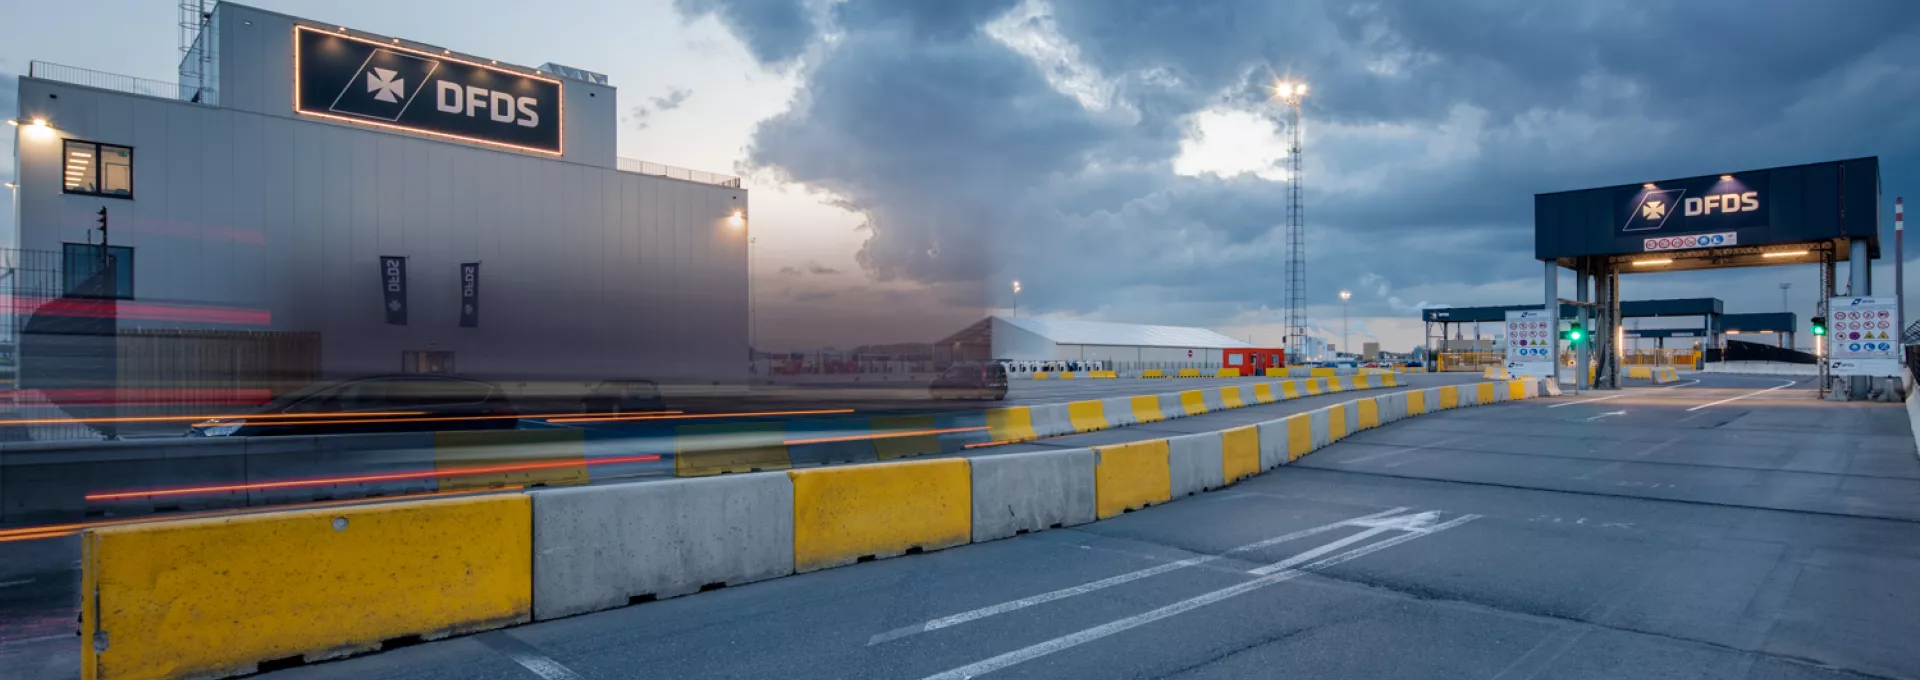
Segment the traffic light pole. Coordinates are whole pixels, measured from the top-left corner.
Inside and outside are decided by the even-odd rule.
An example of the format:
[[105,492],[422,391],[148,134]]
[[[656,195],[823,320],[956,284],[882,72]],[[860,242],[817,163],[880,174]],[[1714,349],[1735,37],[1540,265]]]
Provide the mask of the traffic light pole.
[[[1581,303],[1577,307],[1577,322],[1579,327],[1584,329],[1589,327],[1590,318],[1589,301],[1591,278],[1588,266],[1584,260],[1576,269],[1577,302]],[[1590,357],[1588,349],[1591,340],[1577,344],[1574,371],[1574,380],[1576,395],[1588,385],[1588,369]]]

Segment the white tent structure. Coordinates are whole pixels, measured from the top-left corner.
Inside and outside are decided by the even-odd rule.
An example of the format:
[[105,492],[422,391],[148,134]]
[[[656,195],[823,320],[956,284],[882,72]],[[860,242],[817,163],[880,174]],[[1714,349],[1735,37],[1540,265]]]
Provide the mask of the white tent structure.
[[1187,365],[1218,366],[1222,363],[1222,350],[1254,347],[1246,342],[1203,328],[1101,322],[1035,317],[1008,317],[995,315],[983,320],[951,338],[986,335],[990,339],[992,359],[1024,361],[1048,361],[1055,360],[1139,363],[1146,362],[1182,363]]

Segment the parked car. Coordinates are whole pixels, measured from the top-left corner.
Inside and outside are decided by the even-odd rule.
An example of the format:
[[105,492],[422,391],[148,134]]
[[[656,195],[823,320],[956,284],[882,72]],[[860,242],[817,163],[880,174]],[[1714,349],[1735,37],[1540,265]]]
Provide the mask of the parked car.
[[582,398],[581,409],[585,413],[604,414],[635,413],[666,410],[666,403],[655,381],[642,379],[621,379],[603,381]]
[[247,414],[195,423],[186,436],[279,436],[470,430],[509,430],[518,428],[518,412],[501,387],[488,382],[443,375],[405,374],[367,377],[315,385],[287,394]]
[[928,384],[930,395],[935,399],[952,398],[962,398],[1004,400],[1008,391],[1008,376],[1004,366],[996,362],[969,363],[954,364]]

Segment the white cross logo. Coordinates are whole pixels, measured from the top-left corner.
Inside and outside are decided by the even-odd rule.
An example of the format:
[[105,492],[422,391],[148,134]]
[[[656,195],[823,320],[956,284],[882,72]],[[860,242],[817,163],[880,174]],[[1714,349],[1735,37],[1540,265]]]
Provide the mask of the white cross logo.
[[392,103],[399,103],[405,84],[404,79],[396,78],[397,74],[394,70],[375,67],[367,77],[368,92],[372,93],[376,100]]
[[402,303],[396,300],[388,303],[389,310],[398,312],[402,307]]

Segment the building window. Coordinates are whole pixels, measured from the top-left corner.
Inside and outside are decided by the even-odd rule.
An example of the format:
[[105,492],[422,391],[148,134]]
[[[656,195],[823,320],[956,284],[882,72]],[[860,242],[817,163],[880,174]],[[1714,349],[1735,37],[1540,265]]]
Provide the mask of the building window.
[[100,245],[65,243],[63,247],[63,282],[66,295],[82,297],[108,297],[131,300],[134,296],[134,281],[133,274],[134,252],[131,247],[111,246],[106,249],[107,265],[112,269],[111,294],[105,294],[99,288],[104,282],[90,280],[103,270]]
[[73,140],[67,140],[65,144],[64,193],[94,195],[132,199],[133,195],[132,149],[128,147]]

